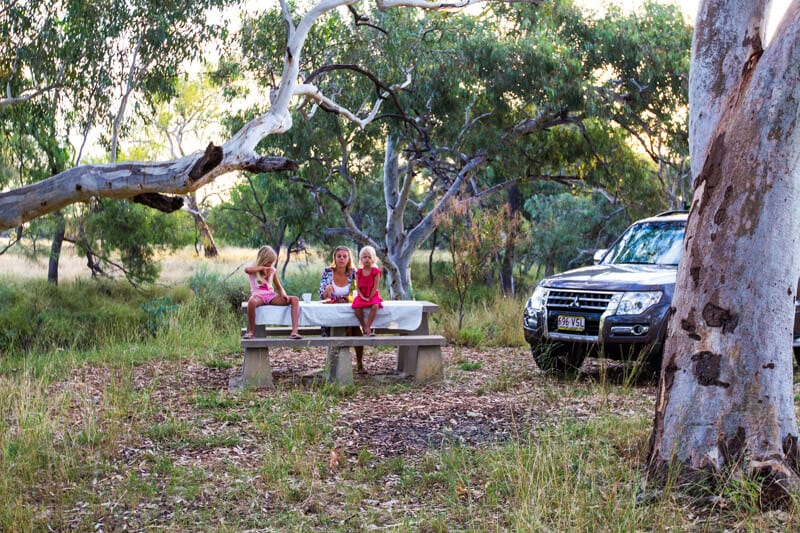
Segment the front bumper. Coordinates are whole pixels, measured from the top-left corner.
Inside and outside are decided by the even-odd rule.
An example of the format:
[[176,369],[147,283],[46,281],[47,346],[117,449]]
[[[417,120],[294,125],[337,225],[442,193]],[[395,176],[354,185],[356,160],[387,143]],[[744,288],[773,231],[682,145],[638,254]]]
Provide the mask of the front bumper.
[[[598,345],[611,346],[649,345],[659,351],[663,345],[669,308],[669,303],[654,305],[640,315],[608,315],[604,313],[572,312],[561,310],[532,310],[526,306],[523,317],[523,326],[525,339],[532,347],[542,342],[560,342],[586,345],[587,348]],[[582,333],[558,331],[556,324],[558,315],[584,316],[586,323],[586,331]]]

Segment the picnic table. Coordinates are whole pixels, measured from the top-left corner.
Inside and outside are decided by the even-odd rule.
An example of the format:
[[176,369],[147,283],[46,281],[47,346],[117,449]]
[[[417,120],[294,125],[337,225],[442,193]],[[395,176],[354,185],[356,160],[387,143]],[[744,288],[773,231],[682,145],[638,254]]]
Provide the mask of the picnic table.
[[[241,376],[231,379],[230,388],[235,389],[246,387],[269,387],[273,384],[268,349],[282,347],[298,348],[327,347],[327,356],[324,374],[327,381],[340,384],[353,384],[351,348],[357,346],[397,346],[396,373],[399,378],[413,377],[415,384],[443,379],[441,348],[445,343],[444,337],[429,334],[429,315],[439,310],[438,305],[425,301],[383,301],[384,308],[378,310],[373,326],[377,335],[373,337],[344,336],[347,328],[360,325],[350,304],[332,304],[315,301],[300,302],[299,327],[302,339],[288,339],[291,323],[290,306],[264,306],[257,307],[255,337],[240,341],[245,353]],[[329,328],[329,336],[322,336],[321,327]]]

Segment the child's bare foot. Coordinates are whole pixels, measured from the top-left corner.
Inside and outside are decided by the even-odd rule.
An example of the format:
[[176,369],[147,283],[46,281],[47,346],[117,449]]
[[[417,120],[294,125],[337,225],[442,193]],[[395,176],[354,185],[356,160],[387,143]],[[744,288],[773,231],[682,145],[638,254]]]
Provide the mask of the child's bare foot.
[[245,333],[242,338],[245,339],[251,339],[254,337],[254,333],[248,331],[248,332]]

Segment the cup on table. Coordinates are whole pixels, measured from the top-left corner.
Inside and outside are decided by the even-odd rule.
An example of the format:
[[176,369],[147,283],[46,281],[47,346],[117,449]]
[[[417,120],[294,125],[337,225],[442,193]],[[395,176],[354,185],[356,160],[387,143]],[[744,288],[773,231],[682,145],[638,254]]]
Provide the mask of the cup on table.
[[303,302],[307,303],[311,302],[311,297],[312,297],[311,293],[304,293],[303,292],[302,297]]

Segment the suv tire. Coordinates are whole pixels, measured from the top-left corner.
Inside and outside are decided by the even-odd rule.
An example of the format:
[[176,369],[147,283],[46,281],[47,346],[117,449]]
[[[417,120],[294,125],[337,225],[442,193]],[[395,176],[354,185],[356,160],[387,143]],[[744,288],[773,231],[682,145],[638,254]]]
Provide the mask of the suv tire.
[[560,376],[564,376],[577,374],[580,370],[587,354],[584,347],[558,343],[543,343],[531,348],[534,360],[543,372],[553,374]]

